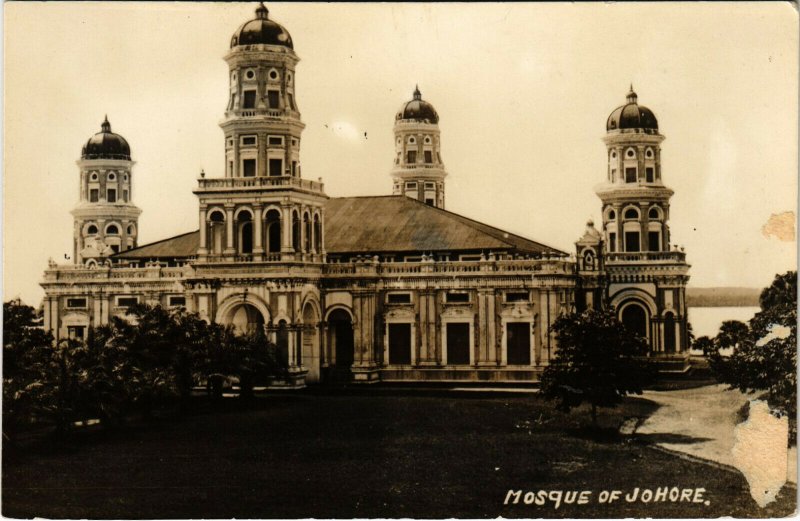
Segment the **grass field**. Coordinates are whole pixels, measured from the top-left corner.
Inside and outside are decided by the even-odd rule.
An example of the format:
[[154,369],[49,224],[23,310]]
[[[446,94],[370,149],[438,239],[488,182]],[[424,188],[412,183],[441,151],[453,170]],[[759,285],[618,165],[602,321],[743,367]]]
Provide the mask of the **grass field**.
[[[564,416],[535,396],[457,396],[396,393],[377,396],[363,393],[320,395],[310,393],[265,397],[246,407],[228,399],[222,405],[200,402],[197,414],[133,427],[121,433],[82,433],[69,449],[32,448],[11,454],[3,451],[2,514],[13,517],[82,518],[210,518],[493,517],[783,517],[795,511],[794,489],[783,489],[778,501],[762,511],[750,497],[743,476],[653,450],[646,439],[621,439],[611,435],[597,442],[581,426],[589,419],[586,410]],[[709,504],[624,502],[597,504],[601,490],[666,487],[703,488]],[[503,505],[508,489],[527,491],[592,491],[588,505],[564,505]],[[628,399],[622,408],[601,414],[601,424],[615,428],[627,417],[649,415],[656,405],[642,399]]]

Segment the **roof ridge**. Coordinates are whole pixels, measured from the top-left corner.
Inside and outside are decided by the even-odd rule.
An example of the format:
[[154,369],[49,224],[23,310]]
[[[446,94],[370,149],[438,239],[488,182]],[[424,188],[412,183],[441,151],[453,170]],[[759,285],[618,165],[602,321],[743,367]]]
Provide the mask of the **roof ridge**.
[[132,252],[148,247],[168,241],[172,240],[195,233],[199,233],[200,229],[197,230],[183,233],[162,239],[142,245],[123,251],[113,254],[111,257],[123,256]]

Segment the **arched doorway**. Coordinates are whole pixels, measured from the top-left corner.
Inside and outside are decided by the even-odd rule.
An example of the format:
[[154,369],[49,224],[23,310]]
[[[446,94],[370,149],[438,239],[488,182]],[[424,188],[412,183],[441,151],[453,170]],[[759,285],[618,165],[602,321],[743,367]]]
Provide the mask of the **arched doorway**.
[[233,325],[237,334],[251,334],[256,332],[259,328],[263,328],[265,322],[262,314],[257,308],[247,303],[244,303],[231,310],[227,323]]
[[674,313],[669,312],[664,315],[664,351],[668,353],[673,353],[676,349],[676,343],[675,324]]
[[352,318],[348,312],[342,309],[335,309],[328,316],[328,340],[329,350],[336,373],[343,376],[348,376],[354,360],[354,346]]
[[306,303],[303,309],[302,319],[303,323],[301,345],[301,353],[303,364],[308,370],[306,377],[306,383],[315,383],[319,381],[320,377],[320,357],[319,342],[318,323],[319,321],[317,312],[314,306],[310,303]]
[[646,339],[648,338],[647,331],[647,313],[643,307],[637,303],[631,303],[624,306],[622,310],[620,320],[628,330]]
[[225,216],[221,211],[213,211],[209,218],[211,245],[210,249],[213,254],[217,255],[222,254],[224,246]]

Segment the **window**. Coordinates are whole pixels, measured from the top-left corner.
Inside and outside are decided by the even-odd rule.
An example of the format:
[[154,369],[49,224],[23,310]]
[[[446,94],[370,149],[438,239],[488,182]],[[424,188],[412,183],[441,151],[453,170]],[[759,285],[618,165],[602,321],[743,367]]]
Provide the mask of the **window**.
[[637,181],[637,169],[635,168],[627,167],[629,168],[625,168],[625,179],[626,183],[633,183]]
[[68,338],[74,340],[83,341],[85,337],[85,326],[67,326]]
[[293,160],[291,164],[291,174],[293,177],[297,175],[297,161],[295,161]]
[[424,151],[424,157],[425,163],[429,163],[427,164],[433,163],[433,159],[432,152],[433,151],[428,150]]
[[279,108],[279,91],[275,90],[268,90],[268,100],[269,108],[274,109]]
[[470,361],[469,323],[446,323],[446,338],[447,360],[448,365],[468,365]]
[[119,253],[120,249],[120,245],[114,244],[110,245],[111,248],[114,253]]
[[243,159],[243,177],[256,177],[256,159]]
[[408,143],[411,144],[415,144],[416,142],[415,138],[412,135],[410,138],[409,136]]
[[625,238],[625,252],[640,252],[640,247],[639,232],[625,232],[624,236]]
[[269,71],[269,78],[272,80],[277,80],[278,78],[278,72],[274,69],[273,69]]
[[90,225],[87,229],[87,233],[91,235],[97,234],[98,232],[98,228],[94,225]]
[[616,169],[612,169],[611,172],[611,181],[614,182],[616,181],[616,177],[617,171]]
[[407,182],[405,186],[406,190],[417,190],[417,183],[415,182]]
[[529,302],[529,293],[525,292],[510,292],[506,294],[506,302]]
[[93,188],[89,190],[89,198],[90,202],[98,202],[99,198],[99,189],[95,188]]
[[119,231],[117,226],[112,224],[113,225],[109,225],[106,229],[106,235],[115,235],[119,234]]
[[108,174],[108,180],[111,181],[115,181],[116,179],[116,174],[112,172]]
[[254,77],[255,79],[255,72],[252,70],[247,70],[246,73],[246,78],[250,80],[252,80]]
[[116,189],[108,189],[107,192],[107,202],[112,203],[116,202]]
[[411,363],[411,323],[403,323],[401,324],[388,324],[389,364],[394,365],[407,365]]
[[244,146],[253,146],[257,145],[257,137],[255,136],[243,136],[241,139],[241,144]]
[[283,137],[279,136],[269,136],[268,140],[268,144],[271,146],[283,146],[284,142]]
[[283,176],[282,165],[282,160],[280,159],[271,158],[269,161],[269,176]]
[[646,158],[650,159],[653,158],[653,153],[652,149],[648,148],[646,152]]
[[650,183],[654,182],[654,168],[652,167],[646,167],[646,182]]
[[648,234],[648,251],[660,251],[660,233],[656,231],[649,231]]
[[451,303],[467,303],[470,301],[470,297],[469,293],[464,293],[460,292],[458,293],[452,292],[446,294],[446,302]]
[[387,296],[387,303],[392,304],[411,304],[411,293],[388,293]]
[[648,213],[648,215],[649,219],[656,220],[660,219],[659,210],[655,207],[651,207]]
[[95,172],[91,174],[90,179],[92,181],[97,181],[98,179],[98,174]]
[[407,163],[416,163],[417,157],[417,152],[413,150],[411,150],[407,152]]
[[431,182],[425,182],[425,186],[424,184],[426,190],[434,190],[435,188],[435,184]]
[[130,297],[117,297],[117,307],[129,307],[138,304],[138,297],[134,296]]
[[626,158],[633,158],[635,157],[635,153],[633,149],[628,149],[626,152]]
[[71,309],[82,308],[87,308],[87,298],[68,298],[66,302],[66,307]]
[[169,306],[176,306],[174,307],[181,306],[181,307],[185,306],[186,302],[185,296],[169,296],[168,299]]
[[459,261],[480,261],[481,259],[481,255],[479,254],[464,254],[459,256]]
[[609,233],[609,243],[608,248],[610,252],[615,252],[616,250],[616,233]]
[[233,175],[233,161],[228,161],[228,175],[231,176]]
[[428,198],[426,198],[424,202],[425,202],[425,204],[430,206],[434,206],[435,202],[434,199]]
[[134,233],[134,229],[133,225],[129,225],[127,228],[127,234],[129,235],[133,235]]
[[526,322],[509,322],[506,326],[507,339],[506,337],[507,359],[507,365],[531,365],[530,340],[530,323]]
[[633,208],[630,208],[625,211],[624,216],[625,219],[635,220],[639,218],[639,214],[637,210]]
[[244,91],[243,108],[246,109],[251,109],[255,108],[256,102],[256,90],[248,90]]
[[610,210],[608,214],[608,219],[611,220],[615,220],[616,216],[616,215],[614,210]]
[[289,106],[291,110],[296,110],[295,105],[294,98],[292,93],[288,93],[288,96]]
[[615,151],[612,151],[611,156],[612,159],[616,159],[617,157],[617,155]]

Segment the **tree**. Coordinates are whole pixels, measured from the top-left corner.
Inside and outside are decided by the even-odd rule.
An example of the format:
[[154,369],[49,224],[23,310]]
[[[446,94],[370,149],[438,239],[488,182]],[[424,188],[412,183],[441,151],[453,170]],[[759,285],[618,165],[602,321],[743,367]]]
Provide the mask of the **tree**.
[[597,428],[597,407],[615,407],[627,394],[641,394],[643,387],[655,376],[651,365],[645,358],[648,348],[645,340],[627,329],[617,320],[614,310],[599,310],[591,309],[579,314],[570,314],[558,318],[550,329],[556,334],[558,345],[555,357],[545,369],[542,376],[541,391],[545,398],[559,401],[556,407],[567,412],[585,402],[591,405],[592,426]]
[[759,300],[761,310],[750,320],[747,334],[743,336],[733,354],[727,360],[716,353],[711,357],[711,365],[720,381],[744,392],[763,391],[771,408],[775,413],[788,415],[794,438],[796,434],[797,387],[797,274],[794,270],[781,275],[777,275],[771,285],[763,290]]
[[726,349],[730,348],[734,350],[750,337],[750,329],[746,323],[736,320],[729,320],[723,322],[720,327],[720,331],[715,338],[714,342],[716,350]]
[[695,339],[692,343],[692,349],[698,350],[702,351],[703,355],[708,355],[714,351],[715,347],[714,340],[707,336],[702,336]]

